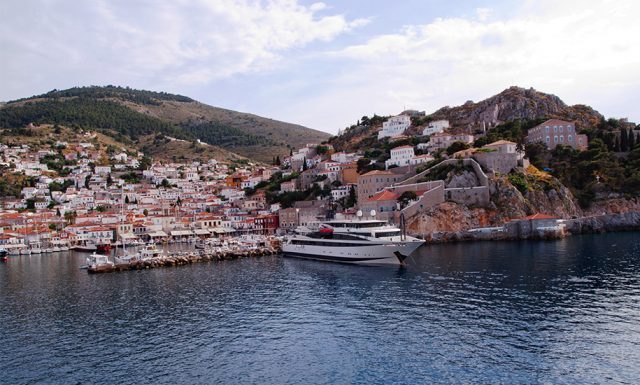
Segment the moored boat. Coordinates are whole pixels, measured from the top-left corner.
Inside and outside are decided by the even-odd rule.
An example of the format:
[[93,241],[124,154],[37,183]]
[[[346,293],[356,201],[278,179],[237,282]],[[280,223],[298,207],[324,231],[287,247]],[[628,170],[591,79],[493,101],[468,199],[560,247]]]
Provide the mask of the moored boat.
[[282,249],[285,256],[335,262],[370,265],[404,265],[407,257],[423,244],[423,240],[405,235],[401,229],[391,225],[385,221],[372,219],[373,220],[333,220],[324,222],[315,230],[300,227],[300,233],[286,237]]

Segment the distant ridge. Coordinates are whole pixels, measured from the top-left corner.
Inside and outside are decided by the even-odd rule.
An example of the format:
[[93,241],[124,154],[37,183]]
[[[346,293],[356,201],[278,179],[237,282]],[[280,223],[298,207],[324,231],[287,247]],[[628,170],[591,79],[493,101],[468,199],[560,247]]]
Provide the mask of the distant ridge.
[[148,136],[161,134],[189,141],[200,140],[211,145],[210,152],[219,147],[248,158],[268,163],[277,155],[288,155],[290,148],[298,148],[307,143],[328,140],[329,134],[298,125],[279,121],[251,114],[210,106],[196,101],[186,96],[114,86],[90,86],[51,91],[41,95],[11,101],[0,107],[0,128],[18,129],[30,123],[43,124],[56,124],[85,129],[92,129],[117,137],[125,137],[135,142],[149,142]]

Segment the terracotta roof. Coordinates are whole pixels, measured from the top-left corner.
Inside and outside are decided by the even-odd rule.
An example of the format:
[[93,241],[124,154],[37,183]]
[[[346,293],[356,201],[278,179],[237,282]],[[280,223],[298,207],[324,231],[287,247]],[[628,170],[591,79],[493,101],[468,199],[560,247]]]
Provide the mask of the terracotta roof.
[[371,171],[362,175],[363,176],[382,175],[392,175],[394,174],[390,171],[372,170],[374,171]]
[[370,198],[370,201],[382,201],[397,200],[399,196],[397,193],[388,190],[384,190],[377,193]]
[[486,145],[483,147],[494,146],[507,144],[511,144],[515,145],[516,143],[511,141],[503,140],[499,140],[492,143]]
[[404,145],[402,146],[396,147],[392,149],[391,150],[391,151],[399,149],[413,148],[413,146],[408,145]]
[[535,127],[557,124],[563,125],[568,124],[575,124],[575,122],[571,121],[566,121],[558,119],[550,119],[542,123]]

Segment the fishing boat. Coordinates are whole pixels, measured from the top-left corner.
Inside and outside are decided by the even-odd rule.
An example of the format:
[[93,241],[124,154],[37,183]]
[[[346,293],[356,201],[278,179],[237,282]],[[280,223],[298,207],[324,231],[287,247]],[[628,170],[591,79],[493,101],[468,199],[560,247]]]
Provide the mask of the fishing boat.
[[71,247],[72,250],[84,252],[96,252],[97,248],[96,244],[91,241],[87,240],[88,241],[81,242]]
[[86,260],[87,263],[86,268],[88,269],[88,273],[100,273],[112,271],[114,270],[115,266],[114,262],[110,261],[106,255],[96,253],[92,253]]

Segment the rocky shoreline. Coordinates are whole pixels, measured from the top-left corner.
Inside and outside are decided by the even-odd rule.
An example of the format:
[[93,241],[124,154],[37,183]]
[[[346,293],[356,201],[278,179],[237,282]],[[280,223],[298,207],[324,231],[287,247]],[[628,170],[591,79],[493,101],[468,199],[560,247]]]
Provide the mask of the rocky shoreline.
[[527,233],[521,233],[510,231],[508,227],[498,227],[482,229],[485,231],[472,230],[450,231],[443,231],[426,234],[413,233],[412,235],[424,238],[427,243],[435,243],[484,241],[519,240],[543,240],[558,239],[573,235],[596,233],[632,231],[640,231],[640,211],[634,211],[630,212],[596,215],[584,217],[564,220],[565,227],[560,230],[554,230],[534,231]]
[[88,273],[92,274],[103,273],[108,273],[122,271],[142,270],[146,269],[166,267],[181,266],[198,263],[233,260],[243,258],[253,258],[278,254],[280,251],[280,247],[264,247],[253,250],[206,253],[207,252],[196,253],[192,252],[188,253],[180,253],[151,258],[143,260],[130,262],[130,263],[100,266],[88,269]]

